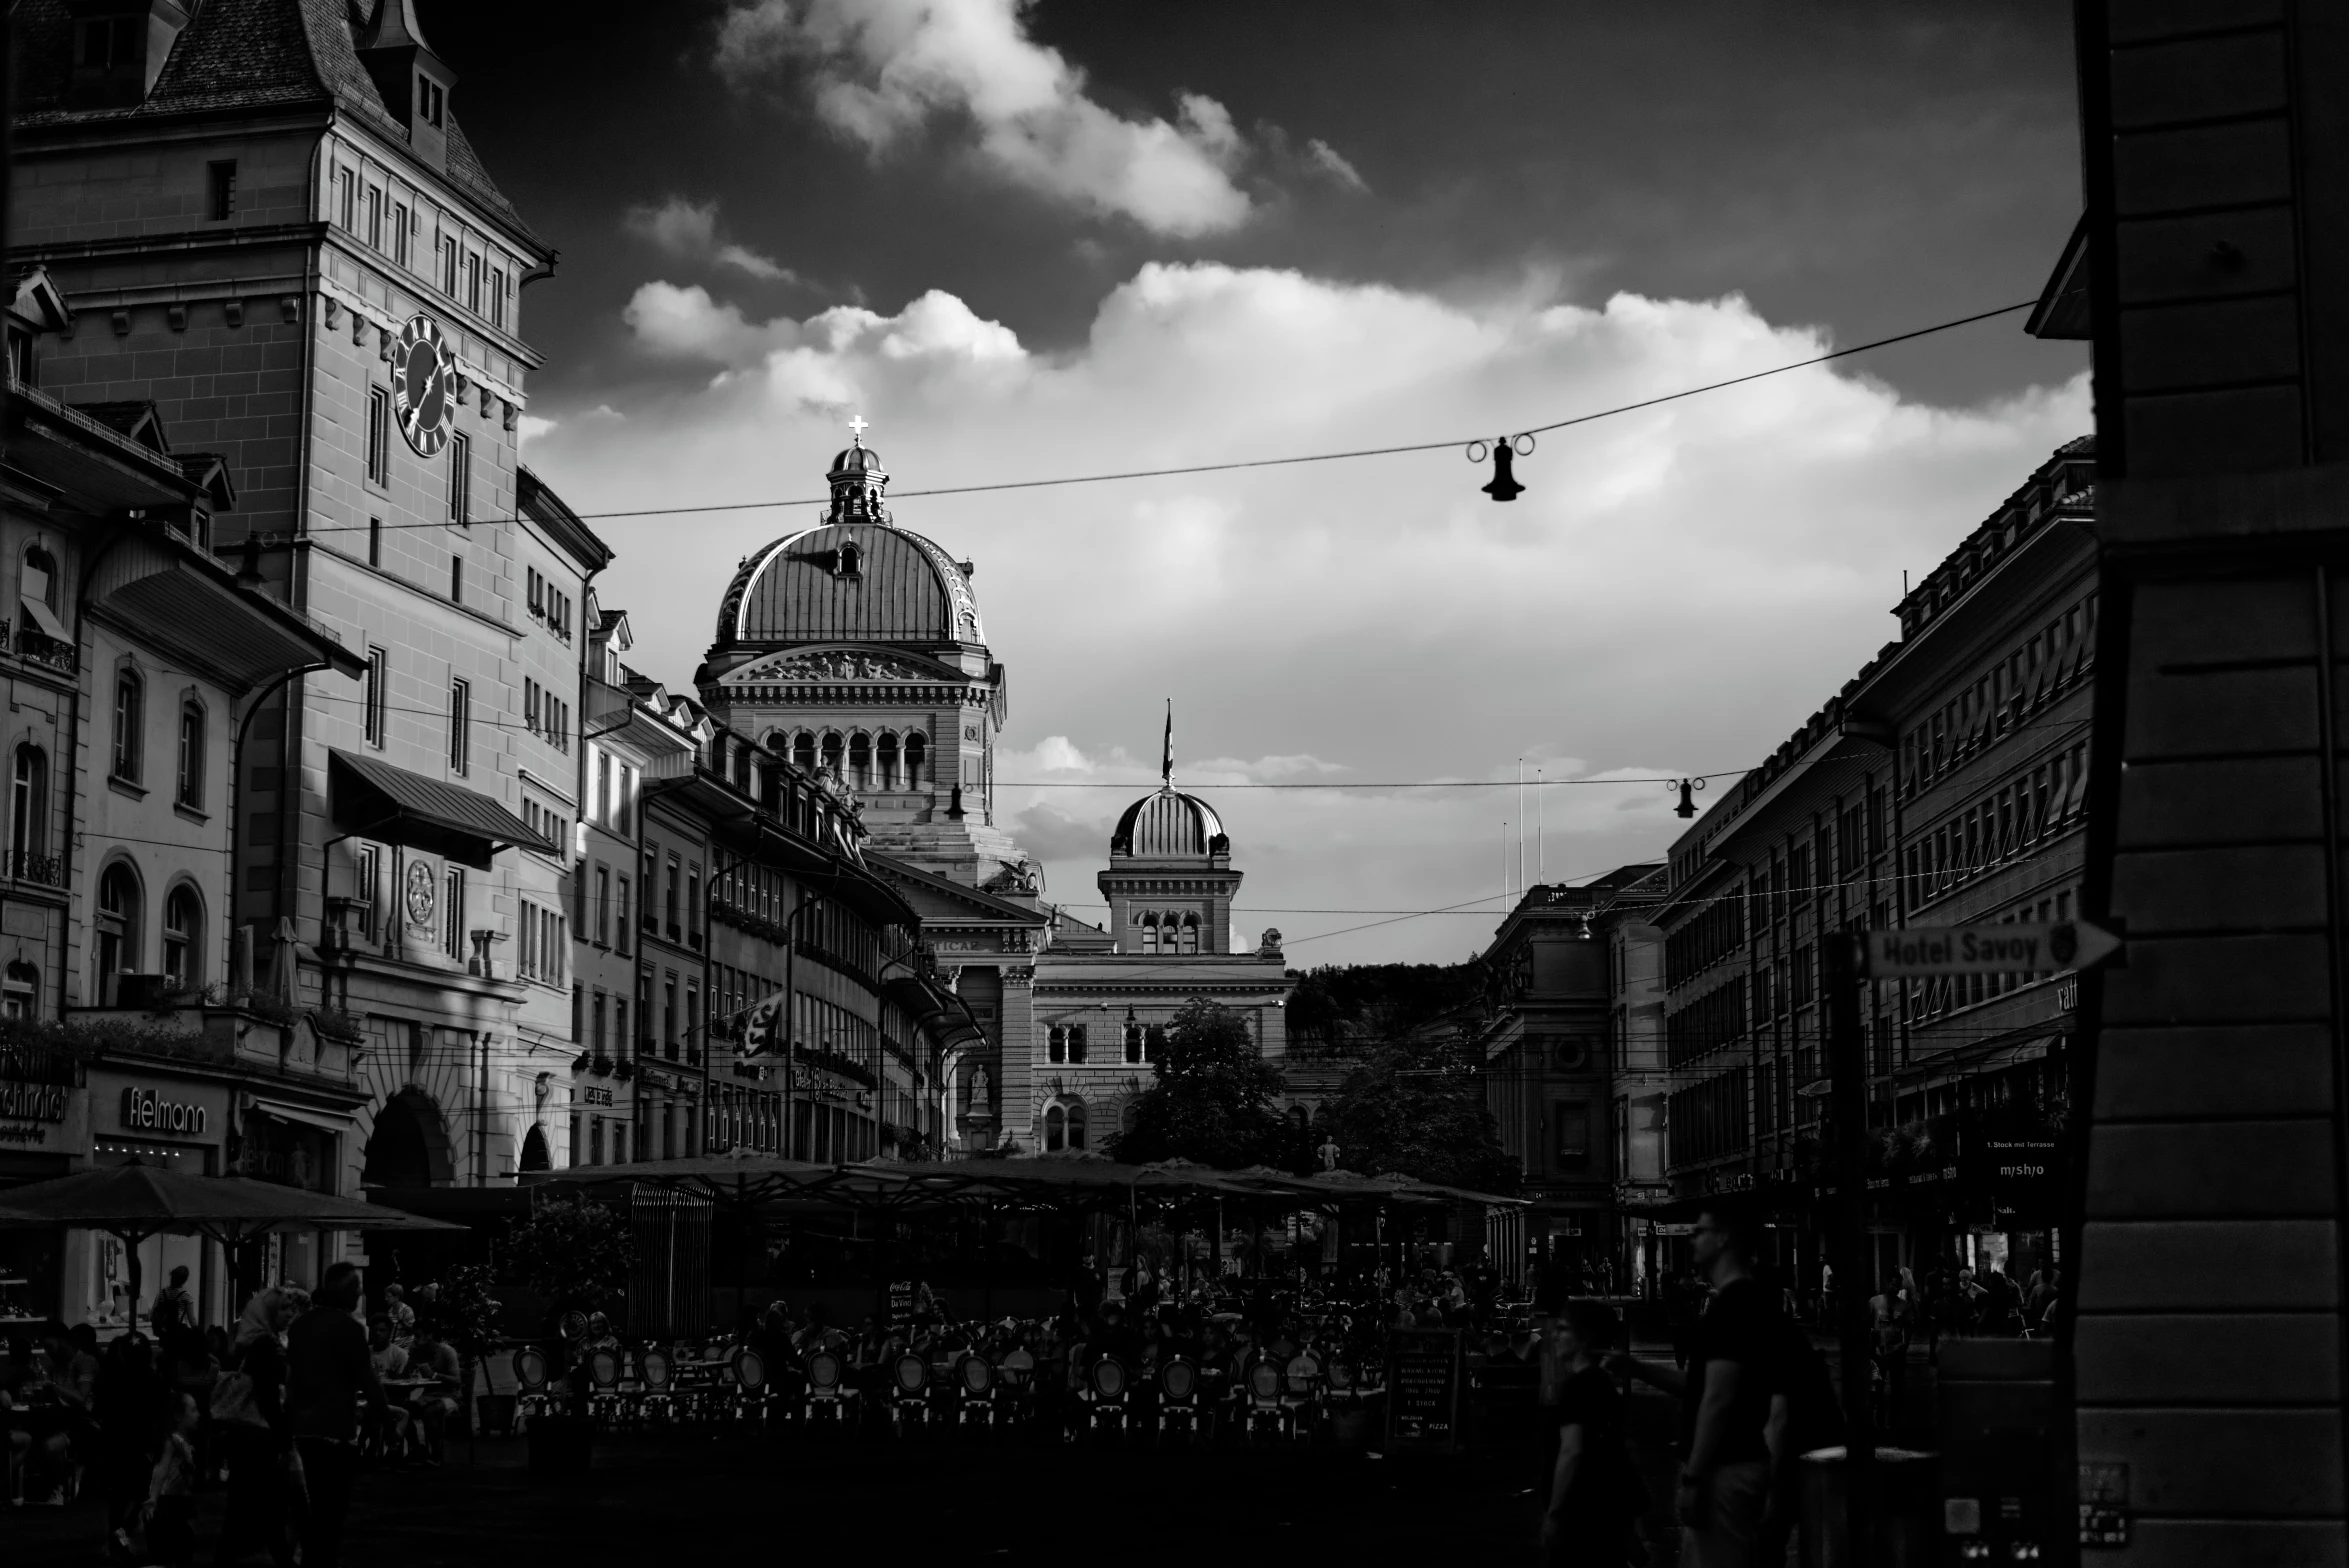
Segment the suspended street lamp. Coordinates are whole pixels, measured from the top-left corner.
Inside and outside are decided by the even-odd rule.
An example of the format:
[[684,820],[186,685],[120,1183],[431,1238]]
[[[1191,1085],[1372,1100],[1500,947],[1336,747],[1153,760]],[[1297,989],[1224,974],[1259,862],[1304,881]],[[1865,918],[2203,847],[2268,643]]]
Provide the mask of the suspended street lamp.
[[1685,778],[1676,782],[1667,781],[1667,789],[1677,789],[1680,798],[1674,809],[1674,815],[1684,819],[1697,815],[1697,808],[1692,797],[1692,791],[1703,791],[1706,787],[1706,780],[1700,777],[1695,779]]
[[1465,450],[1470,462],[1481,463],[1490,455],[1494,465],[1494,478],[1480,489],[1496,502],[1511,502],[1526,489],[1514,479],[1512,458],[1531,454],[1537,444],[1531,434],[1495,438],[1491,441],[1472,441]]

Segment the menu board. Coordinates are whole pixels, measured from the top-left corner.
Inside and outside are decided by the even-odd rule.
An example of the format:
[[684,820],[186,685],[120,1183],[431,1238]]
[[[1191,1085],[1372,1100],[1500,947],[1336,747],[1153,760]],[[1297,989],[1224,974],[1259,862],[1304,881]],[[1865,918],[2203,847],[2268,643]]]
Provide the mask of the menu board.
[[1388,1452],[1450,1454],[1458,1451],[1458,1420],[1462,1371],[1462,1337],[1458,1330],[1393,1330],[1388,1337],[1387,1366],[1387,1446]]
[[914,1316],[917,1286],[912,1280],[896,1280],[889,1283],[886,1288],[885,1313],[886,1325],[891,1328],[902,1328],[910,1325]]

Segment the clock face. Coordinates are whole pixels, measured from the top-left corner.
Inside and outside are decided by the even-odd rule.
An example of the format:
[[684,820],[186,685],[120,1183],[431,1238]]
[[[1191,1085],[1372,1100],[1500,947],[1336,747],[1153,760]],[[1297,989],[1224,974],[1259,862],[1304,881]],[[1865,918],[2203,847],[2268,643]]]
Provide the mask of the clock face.
[[407,321],[395,343],[392,360],[393,398],[397,418],[405,438],[415,451],[426,457],[435,456],[447,443],[455,410],[454,363],[438,325],[429,318],[420,314]]
[[413,861],[407,866],[404,899],[409,923],[419,926],[430,926],[436,905],[436,879],[431,865]]

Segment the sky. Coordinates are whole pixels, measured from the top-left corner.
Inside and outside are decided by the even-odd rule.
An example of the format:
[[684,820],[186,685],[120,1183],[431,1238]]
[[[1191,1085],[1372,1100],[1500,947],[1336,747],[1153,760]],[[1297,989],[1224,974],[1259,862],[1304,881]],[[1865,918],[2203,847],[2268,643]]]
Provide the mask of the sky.
[[[1531,4],[1528,0],[667,0],[660,6],[483,7],[419,0],[426,34],[460,76],[453,104],[500,186],[562,258],[523,298],[523,330],[547,361],[531,378],[525,459],[581,512],[821,497],[825,464],[860,414],[899,491],[1472,438],[1566,419],[2035,297],[2079,210],[2067,13],[2028,2]],[[1526,494],[1497,506],[1462,448],[1231,473],[898,501],[896,520],[970,559],[994,652],[1010,670],[997,816],[1044,865],[1049,896],[1091,919],[1115,815],[1156,778],[1165,702],[1174,703],[1176,778],[1217,805],[1246,876],[1234,930],[1281,929],[1293,964],[1466,958],[1489,939],[1505,889],[1661,857],[1682,828],[1662,780],[1755,764],[1891,638],[1904,573],[1926,572],[2089,417],[2083,348],[2030,340],[2017,316],[1544,436],[1516,468]],[[737,560],[814,517],[808,505],[595,523],[619,554],[598,594],[631,614],[639,669],[688,687]],[[1500,782],[1476,789],[1260,790],[1238,784]],[[1518,794],[1518,775],[1581,781]]]

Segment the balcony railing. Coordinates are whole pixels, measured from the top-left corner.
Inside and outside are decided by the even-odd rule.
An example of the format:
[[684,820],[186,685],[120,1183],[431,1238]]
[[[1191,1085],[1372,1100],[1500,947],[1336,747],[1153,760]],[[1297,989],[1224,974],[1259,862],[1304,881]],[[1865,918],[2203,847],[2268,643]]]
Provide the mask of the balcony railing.
[[63,862],[60,857],[40,855],[24,852],[9,852],[3,857],[9,876],[15,880],[47,887],[63,887]]
[[[26,625],[15,628],[14,648],[20,657],[69,673],[75,671],[78,665],[76,651],[72,645],[51,640],[32,626]],[[0,631],[5,631],[6,623],[0,622]]]

